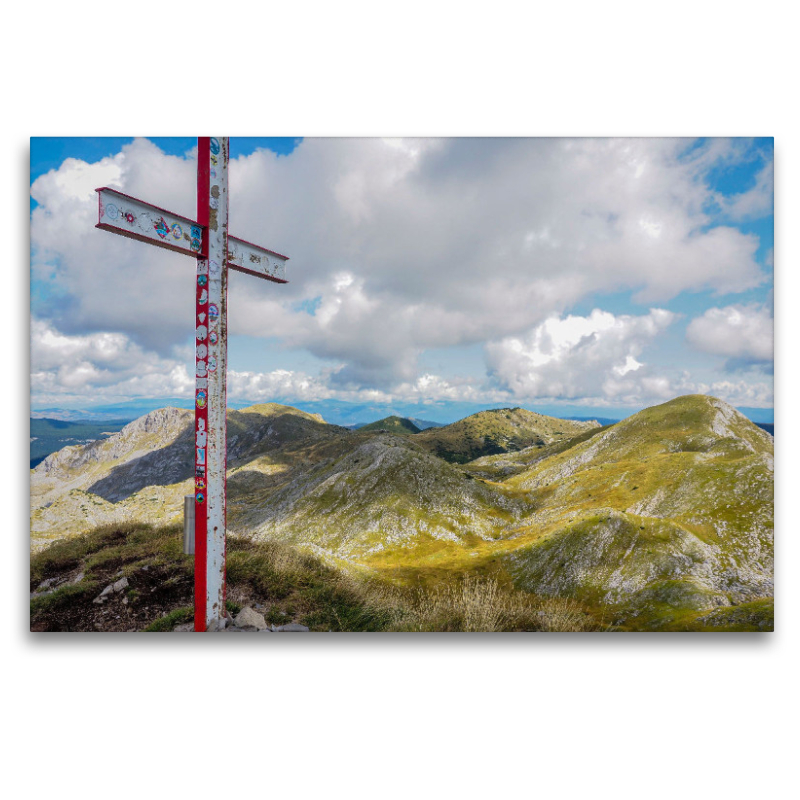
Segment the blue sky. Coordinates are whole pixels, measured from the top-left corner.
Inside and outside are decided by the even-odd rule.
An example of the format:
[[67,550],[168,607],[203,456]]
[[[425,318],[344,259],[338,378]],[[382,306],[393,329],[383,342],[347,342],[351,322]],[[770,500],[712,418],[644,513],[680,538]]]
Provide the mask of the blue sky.
[[[681,394],[706,393],[769,416],[773,403],[773,143],[771,139],[321,139],[232,137],[230,232],[289,255],[289,284],[284,287],[233,274],[230,283],[229,395],[237,401],[366,403],[440,410],[459,403],[518,405],[535,409],[598,409],[621,416]],[[145,398],[192,396],[192,270],[186,258],[95,230],[95,187],[106,184],[188,216],[194,215],[194,138],[40,138],[31,140],[31,230],[32,406],[79,408]]]

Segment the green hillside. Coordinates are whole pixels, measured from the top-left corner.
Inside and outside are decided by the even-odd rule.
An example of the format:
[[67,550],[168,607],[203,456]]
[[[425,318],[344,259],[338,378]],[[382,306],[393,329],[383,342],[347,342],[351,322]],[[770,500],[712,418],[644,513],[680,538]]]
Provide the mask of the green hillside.
[[390,416],[385,418],[360,427],[358,431],[381,431],[399,434],[403,435],[407,435],[419,433],[422,429],[418,427],[408,419],[397,416]]
[[309,470],[298,472],[245,513],[237,523],[238,530],[253,530],[253,535],[298,543],[310,543],[336,557],[353,560],[399,548],[420,555],[423,550],[432,554],[448,549],[448,545],[495,540],[501,530],[531,508],[524,498],[508,494],[503,488],[476,481],[457,468],[426,452],[415,443],[415,438],[397,437],[390,434],[367,435],[359,433],[359,440],[339,457],[326,460]]
[[523,470],[504,482],[510,488],[527,493],[538,509],[521,530],[517,547],[505,556],[505,565],[518,587],[619,608],[621,614],[643,627],[664,626],[686,609],[704,610],[771,596],[773,576],[773,438],[729,406],[711,397],[686,396],[641,412],[596,435]]
[[546,416],[518,408],[483,411],[446,426],[427,429],[416,435],[415,440],[428,451],[449,462],[463,464],[483,456],[519,450],[532,446],[540,447],[571,438],[589,429],[598,427],[597,423],[564,420]]

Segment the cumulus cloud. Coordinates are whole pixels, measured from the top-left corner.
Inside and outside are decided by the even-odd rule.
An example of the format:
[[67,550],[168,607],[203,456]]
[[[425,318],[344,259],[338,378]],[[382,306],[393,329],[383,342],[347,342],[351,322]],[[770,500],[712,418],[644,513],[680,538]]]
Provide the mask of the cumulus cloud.
[[688,342],[698,350],[727,358],[730,369],[751,365],[769,365],[773,359],[774,321],[769,309],[763,305],[750,304],[710,308],[703,315],[692,320],[687,329],[686,337]]
[[[194,363],[194,351],[187,347],[181,352],[182,358],[161,358],[154,352],[145,350],[122,334],[105,332],[74,336],[65,335],[46,322],[34,318],[31,331],[31,356],[35,367],[31,376],[32,399],[35,403],[72,402],[114,402],[132,397],[167,397],[190,398],[194,393],[194,376],[188,370]],[[479,385],[474,379],[448,379],[427,373],[414,380],[394,385],[390,393],[379,389],[348,386],[338,377],[341,365],[312,376],[302,371],[282,369],[265,372],[228,369],[227,391],[229,399],[252,402],[279,400],[310,401],[333,399],[358,402],[469,400],[491,402],[508,399],[508,394]]]
[[[525,384],[521,388],[499,379],[492,383],[474,376],[456,377],[425,373],[410,380],[397,382],[386,390],[348,385],[338,377],[342,364],[313,375],[300,371],[283,369],[261,372],[228,369],[228,399],[251,402],[277,401],[290,402],[333,400],[361,403],[434,402],[514,403],[546,399],[569,400],[579,405],[610,401],[632,406],[663,401],[684,393],[709,393],[736,405],[767,406],[773,404],[772,385],[763,381],[697,381],[687,372],[677,375],[656,374],[637,358],[655,329],[670,323],[661,311],[639,318],[616,317],[598,310],[588,317],[547,321],[528,337],[528,366],[537,361],[544,379],[555,376],[560,382],[547,384],[554,397],[528,396]],[[47,323],[34,318],[32,325],[31,352],[35,367],[31,376],[32,403],[43,405],[113,403],[136,397],[193,397],[194,379],[188,372],[195,359],[191,348],[183,348],[177,358],[162,358],[119,334],[103,332],[79,336],[65,335]],[[497,342],[498,354],[509,342]],[[526,375],[516,374],[516,381],[525,381]],[[591,373],[579,376],[584,367]]]
[[[306,139],[286,158],[263,149],[231,162],[231,233],[290,255],[288,286],[278,286],[236,274],[230,275],[229,326],[230,333],[277,338],[282,344],[308,351],[332,364],[326,382],[339,391],[386,391],[417,385],[419,355],[427,349],[528,339],[529,332],[594,294],[630,290],[636,302],[658,304],[686,291],[739,292],[757,287],[768,279],[755,259],[759,239],[731,225],[731,220],[767,213],[766,197],[772,197],[768,163],[753,189],[723,206],[705,178],[715,165],[743,159],[741,143],[713,139],[687,152],[686,140],[498,139]],[[71,158],[33,183],[32,194],[38,203],[31,220],[33,280],[48,290],[34,293],[34,313],[67,335],[79,337],[105,330],[172,364],[193,328],[193,265],[191,259],[96,230],[95,186],[110,185],[183,215],[194,216],[195,156],[168,156],[147,140],[137,139],[112,157],[90,165]],[[601,394],[620,397],[644,375],[634,347],[609,364]],[[571,396],[582,381],[565,375],[553,383]]]
[[132,396],[188,396],[193,390],[194,376],[189,374],[186,364],[173,359],[160,358],[156,353],[146,351],[121,333],[101,332],[78,336],[66,336],[48,323],[34,318],[31,327],[31,390],[34,401],[45,402],[69,396],[95,402],[99,397],[114,398]]
[[651,309],[647,316],[618,316],[596,309],[588,317],[570,316],[564,318],[552,317],[521,337],[509,337],[487,344],[486,352],[491,374],[500,386],[509,390],[516,396],[531,398],[566,398],[597,397],[629,400],[645,396],[662,395],[666,389],[662,381],[652,376],[639,359],[648,344],[676,318],[674,313],[661,309]]

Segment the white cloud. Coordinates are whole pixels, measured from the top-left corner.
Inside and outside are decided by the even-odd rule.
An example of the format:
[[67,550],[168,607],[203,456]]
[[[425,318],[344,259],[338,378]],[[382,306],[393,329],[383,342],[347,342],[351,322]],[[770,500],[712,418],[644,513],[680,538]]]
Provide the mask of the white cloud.
[[[287,287],[231,274],[229,330],[233,333],[275,338],[340,366],[329,378],[338,389],[387,391],[398,384],[413,386],[418,377],[417,359],[424,350],[519,338],[596,292],[633,291],[635,301],[657,304],[686,291],[738,292],[760,285],[766,279],[755,259],[758,238],[714,221],[706,208],[719,198],[703,181],[711,166],[741,158],[741,144],[715,139],[684,157],[685,140],[499,139],[307,139],[287,158],[262,150],[231,163],[231,233],[291,255]],[[91,165],[71,159],[33,183],[32,194],[40,206],[32,213],[33,281],[46,281],[49,299],[37,300],[33,311],[65,334],[79,336],[100,331],[116,334],[169,362],[192,330],[194,269],[190,259],[96,230],[95,186],[107,184],[184,215],[194,216],[195,164],[191,159],[168,156],[147,140],[136,140],[113,157]],[[608,391],[623,391],[643,370],[632,350],[610,365]],[[769,185],[766,171],[755,190],[720,213],[719,220],[760,213]],[[320,298],[314,315],[295,310],[299,301]],[[570,378],[563,386],[570,393],[580,383]]]
[[[124,335],[104,332],[79,336],[66,336],[46,322],[34,318],[31,333],[31,356],[35,367],[31,376],[32,401],[36,404],[60,403],[66,401],[83,403],[114,402],[131,397],[191,397],[194,392],[194,378],[187,369],[194,363],[194,351],[185,347],[181,352],[182,358],[161,358],[154,352],[145,350]],[[279,400],[310,401],[332,399],[361,402],[456,400],[494,401],[507,399],[507,393],[486,389],[469,380],[450,380],[428,373],[413,381],[395,385],[390,392],[357,387],[342,386],[337,374],[341,368],[333,368],[314,376],[300,371],[279,369],[268,372],[228,370],[228,397],[232,400],[259,402]]]
[[195,378],[189,374],[186,365],[175,360],[161,358],[155,353],[146,351],[122,334],[102,332],[79,336],[66,336],[48,323],[34,318],[31,327],[31,391],[34,402],[43,402],[65,396],[70,396],[94,403],[99,397],[114,398],[130,396],[183,396],[191,394]]
[[[530,394],[531,377],[517,373],[515,380],[521,385],[490,385],[474,377],[457,378],[425,373],[411,380],[397,382],[386,390],[343,385],[336,367],[316,375],[285,369],[262,372],[228,370],[228,399],[252,402],[338,400],[362,403],[435,402],[513,403],[524,400],[568,400],[582,406],[603,401],[632,406],[663,401],[684,393],[710,393],[736,405],[765,406],[772,405],[772,384],[745,380],[706,382],[695,381],[688,373],[678,376],[653,375],[636,357],[659,328],[669,323],[672,317],[656,310],[645,317],[617,317],[597,310],[590,317],[547,321],[528,337],[527,349],[516,344],[510,348],[524,368],[536,361],[541,380],[549,380],[547,397]],[[122,401],[134,397],[192,397],[195,381],[188,369],[195,358],[190,348],[183,349],[176,358],[162,358],[119,334],[99,333],[81,336],[66,336],[44,321],[32,320],[31,356],[35,366],[31,376],[32,402],[37,405],[76,404],[82,406]],[[510,342],[496,342],[496,358]],[[508,358],[501,363],[505,370],[515,362]]]
[[508,337],[486,345],[487,360],[492,375],[499,385],[519,397],[573,399],[587,396],[629,401],[635,397],[661,395],[659,385],[638,358],[655,337],[675,320],[675,314],[662,309],[651,309],[647,316],[618,316],[596,309],[587,317],[569,316],[565,318],[552,317],[521,337]]
[[692,320],[688,327],[686,336],[689,343],[701,351],[730,358],[736,363],[770,362],[773,358],[774,321],[768,308],[764,306],[752,304],[710,308],[703,315]]
[[755,184],[751,189],[728,198],[719,198],[720,205],[732,220],[746,220],[762,217],[772,213],[774,193],[774,163],[770,159],[758,173]]

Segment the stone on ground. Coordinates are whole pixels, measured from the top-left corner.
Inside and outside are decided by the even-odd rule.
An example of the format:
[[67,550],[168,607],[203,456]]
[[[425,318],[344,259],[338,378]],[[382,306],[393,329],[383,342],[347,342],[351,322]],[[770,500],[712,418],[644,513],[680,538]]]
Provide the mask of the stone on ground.
[[260,631],[267,627],[266,621],[263,615],[249,607],[245,607],[239,612],[234,621],[235,627],[244,628],[253,628]]

